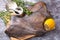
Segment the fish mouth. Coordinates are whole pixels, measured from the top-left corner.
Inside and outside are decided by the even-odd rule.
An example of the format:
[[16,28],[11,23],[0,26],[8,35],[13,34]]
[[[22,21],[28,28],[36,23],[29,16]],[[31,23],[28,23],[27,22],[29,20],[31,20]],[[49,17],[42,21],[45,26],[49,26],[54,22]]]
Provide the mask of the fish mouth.
[[5,33],[10,37],[11,36],[9,32],[7,31],[9,30],[5,30]]

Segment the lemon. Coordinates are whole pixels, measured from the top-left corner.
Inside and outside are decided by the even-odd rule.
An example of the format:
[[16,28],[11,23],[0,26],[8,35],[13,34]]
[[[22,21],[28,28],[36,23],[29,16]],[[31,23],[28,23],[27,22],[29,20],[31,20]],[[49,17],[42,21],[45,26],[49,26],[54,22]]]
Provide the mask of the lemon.
[[44,22],[44,27],[46,31],[51,31],[51,30],[55,29],[55,23],[54,19],[50,18],[48,19]]

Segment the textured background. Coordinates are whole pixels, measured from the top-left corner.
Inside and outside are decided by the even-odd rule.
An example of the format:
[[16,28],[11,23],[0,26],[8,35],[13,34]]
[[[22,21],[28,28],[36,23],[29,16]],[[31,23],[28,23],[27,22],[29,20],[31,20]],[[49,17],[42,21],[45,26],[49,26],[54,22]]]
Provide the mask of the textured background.
[[[50,11],[54,18],[56,22],[56,29],[53,31],[47,33],[42,37],[37,37],[29,39],[31,40],[60,40],[60,0],[32,0],[34,1],[31,0],[31,2],[35,1],[34,2],[40,1],[44,1],[47,5],[48,10]],[[6,27],[1,18],[0,20],[0,40],[9,40],[8,36],[4,33],[4,29],[6,29]],[[0,0],[0,11],[5,10],[5,4],[8,2],[5,0]],[[28,1],[29,0],[27,0],[27,1]]]

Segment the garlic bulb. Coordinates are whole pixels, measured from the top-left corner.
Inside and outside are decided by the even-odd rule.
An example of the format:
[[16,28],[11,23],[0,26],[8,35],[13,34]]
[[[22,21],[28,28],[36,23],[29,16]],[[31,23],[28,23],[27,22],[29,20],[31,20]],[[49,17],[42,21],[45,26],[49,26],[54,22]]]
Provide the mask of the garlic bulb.
[[23,13],[23,8],[22,7],[18,7],[14,10],[10,10],[8,11],[12,14],[10,15],[20,15],[20,17]]
[[7,4],[6,7],[7,10],[14,10],[18,7],[16,3],[15,2],[11,2]]

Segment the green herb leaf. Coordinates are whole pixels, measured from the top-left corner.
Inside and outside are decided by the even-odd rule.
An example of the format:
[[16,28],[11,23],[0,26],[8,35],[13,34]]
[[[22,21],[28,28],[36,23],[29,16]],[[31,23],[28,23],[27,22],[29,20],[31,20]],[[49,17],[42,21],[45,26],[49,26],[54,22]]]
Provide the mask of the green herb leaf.
[[32,12],[28,10],[25,6],[27,4],[34,5],[34,3],[30,2],[24,2],[24,0],[12,0],[17,3],[17,5],[22,7],[25,14],[30,15]]
[[10,20],[11,18],[11,14],[10,13],[6,11],[7,12],[0,12],[0,19],[1,17],[6,25]]

